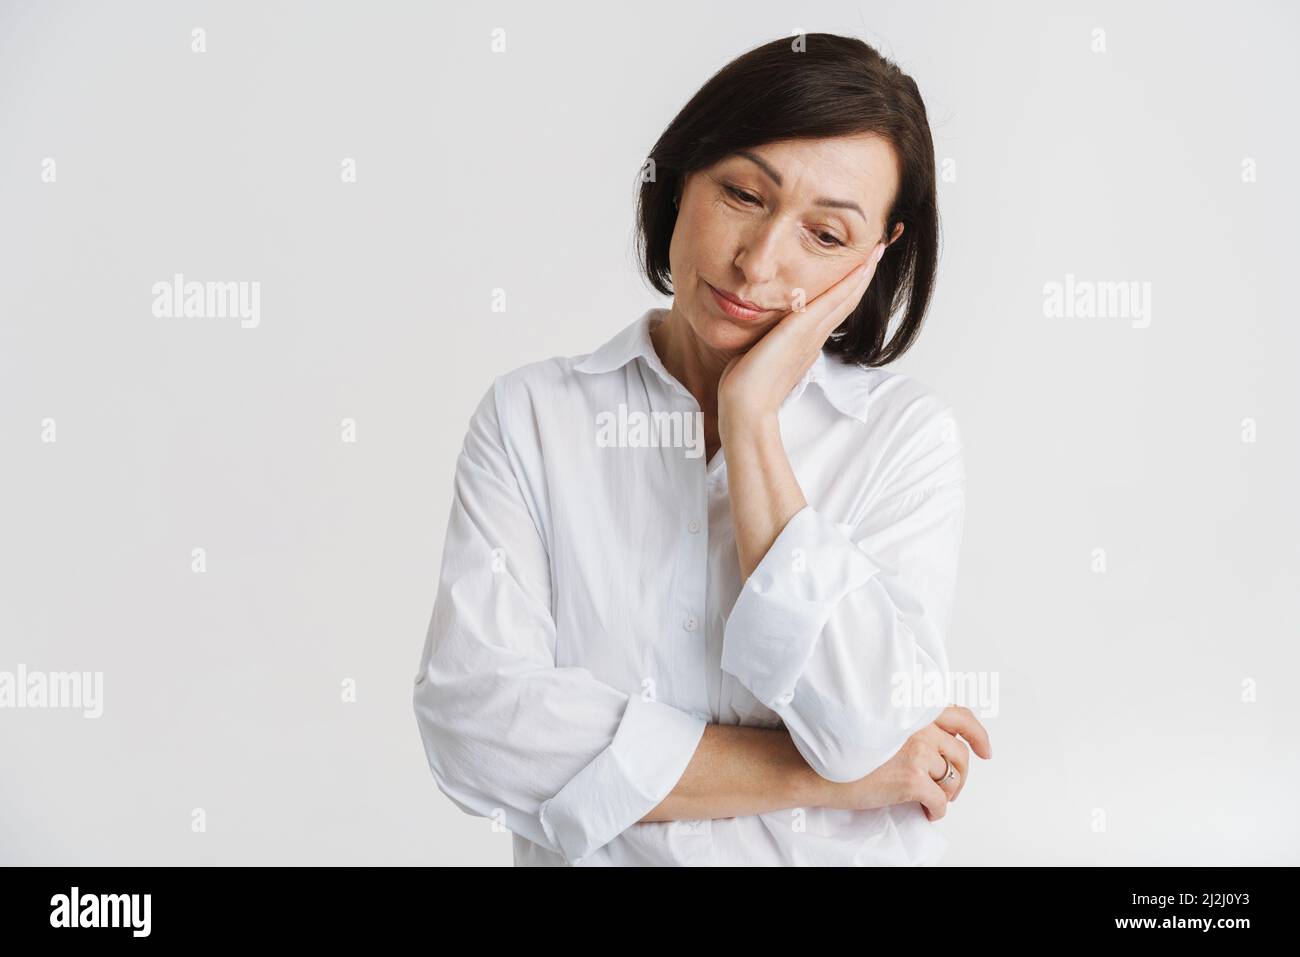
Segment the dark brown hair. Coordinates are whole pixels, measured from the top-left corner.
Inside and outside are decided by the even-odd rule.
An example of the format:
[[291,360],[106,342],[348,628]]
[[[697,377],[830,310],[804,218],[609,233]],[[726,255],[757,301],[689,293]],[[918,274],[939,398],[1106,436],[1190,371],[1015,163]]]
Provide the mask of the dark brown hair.
[[[900,221],[905,231],[886,251],[861,302],[829,338],[824,349],[848,361],[878,367],[899,358],[914,342],[931,298],[940,250],[934,151],[926,110],[915,81],[864,41],[822,32],[771,41],[736,58],[709,79],[668,125],[648,155],[654,179],[644,179],[638,190],[636,246],[641,266],[653,289],[672,296],[669,248],[678,213],[673,200],[680,195],[686,174],[709,166],[736,151],[776,141],[876,133],[891,143],[900,163],[900,185],[886,218],[886,239]],[[890,318],[906,299],[906,311],[893,339],[885,343]]]

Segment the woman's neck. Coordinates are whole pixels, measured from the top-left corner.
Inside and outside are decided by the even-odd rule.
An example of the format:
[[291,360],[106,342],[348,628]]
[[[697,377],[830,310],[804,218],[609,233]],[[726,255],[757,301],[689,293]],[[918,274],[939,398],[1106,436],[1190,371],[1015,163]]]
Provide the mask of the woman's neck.
[[663,365],[696,399],[702,411],[711,416],[716,414],[718,384],[722,372],[731,356],[713,350],[699,340],[675,302],[666,317],[653,326],[650,333],[652,342]]

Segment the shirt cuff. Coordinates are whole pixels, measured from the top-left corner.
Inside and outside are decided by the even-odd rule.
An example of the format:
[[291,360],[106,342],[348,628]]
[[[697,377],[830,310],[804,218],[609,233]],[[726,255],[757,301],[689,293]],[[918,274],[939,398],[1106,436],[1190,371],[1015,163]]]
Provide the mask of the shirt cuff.
[[725,625],[721,668],[736,677],[763,705],[777,711],[792,699],[796,684],[814,650],[819,636],[838,603],[848,594],[864,586],[882,569],[836,525],[811,506],[805,506],[787,523],[743,586]]
[[558,793],[541,804],[539,811],[543,831],[570,864],[576,864],[640,820],[671,792],[692,759],[707,723],[704,719],[661,703],[632,694],[611,744],[566,784]]

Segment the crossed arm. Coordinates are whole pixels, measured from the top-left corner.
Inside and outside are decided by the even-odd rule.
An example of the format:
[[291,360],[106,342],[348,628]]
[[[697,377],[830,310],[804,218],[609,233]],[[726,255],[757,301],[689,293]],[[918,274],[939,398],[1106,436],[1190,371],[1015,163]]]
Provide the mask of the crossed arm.
[[[786,729],[713,724],[707,726],[692,760],[671,793],[644,818],[641,822],[722,818],[760,814],[795,807],[835,806],[846,797],[846,788],[819,775],[807,761]],[[776,419],[766,419],[752,430],[730,435],[727,448],[731,504],[742,582],[748,579],[784,528],[807,504],[783,448]]]
[[[873,582],[881,568],[863,561],[856,588],[844,587],[838,596],[814,585],[801,591],[783,587],[777,579],[794,575],[789,567],[778,564],[788,552],[809,550],[828,563],[852,564],[844,548],[857,550],[852,541],[834,541],[806,501],[783,447],[777,415],[771,413],[748,419],[735,418],[722,439],[727,451],[732,516],[742,580],[748,584],[737,604],[736,629],[728,628],[724,666],[786,719],[791,728],[766,729],[723,725],[708,726],[688,767],[671,793],[641,821],[732,817],[802,806],[877,807],[920,799],[932,817],[939,817],[964,785],[969,762],[968,748],[954,736],[959,732],[972,741],[981,757],[991,757],[986,731],[967,709],[942,709],[942,725],[929,723],[941,715],[915,705],[899,708],[873,743],[868,728],[855,735],[852,722],[870,723],[886,688],[873,663],[946,665],[936,616],[945,617],[926,596],[892,593]],[[927,519],[960,520],[960,495],[944,504],[943,496],[913,495]],[[959,779],[940,788],[933,780],[943,773],[945,753],[959,769]],[[777,674],[784,684],[807,684],[801,697],[787,692],[771,700]],[[868,631],[874,621],[888,626],[848,637],[863,653],[850,651],[844,633],[855,622]],[[922,623],[907,627],[896,609],[920,605]],[[779,621],[761,641],[743,632],[773,618]],[[772,655],[779,661],[773,668],[755,659]],[[865,688],[857,698],[844,684]],[[835,731],[814,727],[829,720]],[[762,564],[767,574],[751,579]],[[785,547],[768,557],[779,540]]]
[[817,775],[800,754],[786,730],[710,723],[706,728],[690,764],[670,794],[640,822],[710,819],[753,815],[796,807],[828,806],[831,802],[831,790],[837,786]]

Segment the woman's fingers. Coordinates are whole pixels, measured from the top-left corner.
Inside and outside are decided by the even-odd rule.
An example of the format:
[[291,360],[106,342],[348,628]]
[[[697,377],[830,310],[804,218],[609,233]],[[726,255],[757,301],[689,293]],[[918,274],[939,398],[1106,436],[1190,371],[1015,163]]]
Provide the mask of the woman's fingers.
[[952,782],[952,787],[948,792],[950,801],[955,801],[968,780],[969,758],[969,748],[962,740],[945,732],[941,732],[945,739],[940,746],[941,754],[949,760],[957,771],[958,777]]
[[859,264],[842,278],[805,305],[804,310],[791,312],[784,320],[806,328],[820,335],[825,327],[825,335],[821,335],[821,341],[825,340],[859,300],[869,285],[878,263],[878,256],[885,244],[877,245],[864,262]]
[[987,731],[969,708],[962,706],[953,706],[946,709],[933,723],[943,730],[953,735],[959,734],[968,741],[977,755],[986,760],[992,758],[991,745]]
[[[969,779],[971,747],[981,758],[991,758],[991,747],[987,732],[968,707],[954,706],[946,709],[927,729],[924,739],[930,747],[924,763],[930,784],[920,783],[921,796],[917,798],[925,807],[928,820],[937,820],[946,814],[947,804],[955,800]],[[956,771],[956,776],[950,781],[943,780],[948,761]]]
[[[928,729],[930,733],[926,738],[935,750],[930,752],[928,772],[930,777],[938,782],[950,800],[955,800],[965,783],[969,765],[969,751],[964,742],[931,723]],[[944,780],[944,774],[947,769],[946,757],[956,771],[956,776],[951,780]]]
[[846,276],[819,296],[815,302],[819,302],[827,297],[826,312],[817,317],[819,325],[823,323],[828,324],[827,335],[842,321],[861,298],[872,280],[885,245],[883,242],[877,245],[864,263],[860,264]]
[[946,813],[949,801],[947,795],[937,782],[929,778],[927,782],[920,782],[919,787],[920,792],[916,799],[922,804],[928,820],[933,821],[941,819]]

